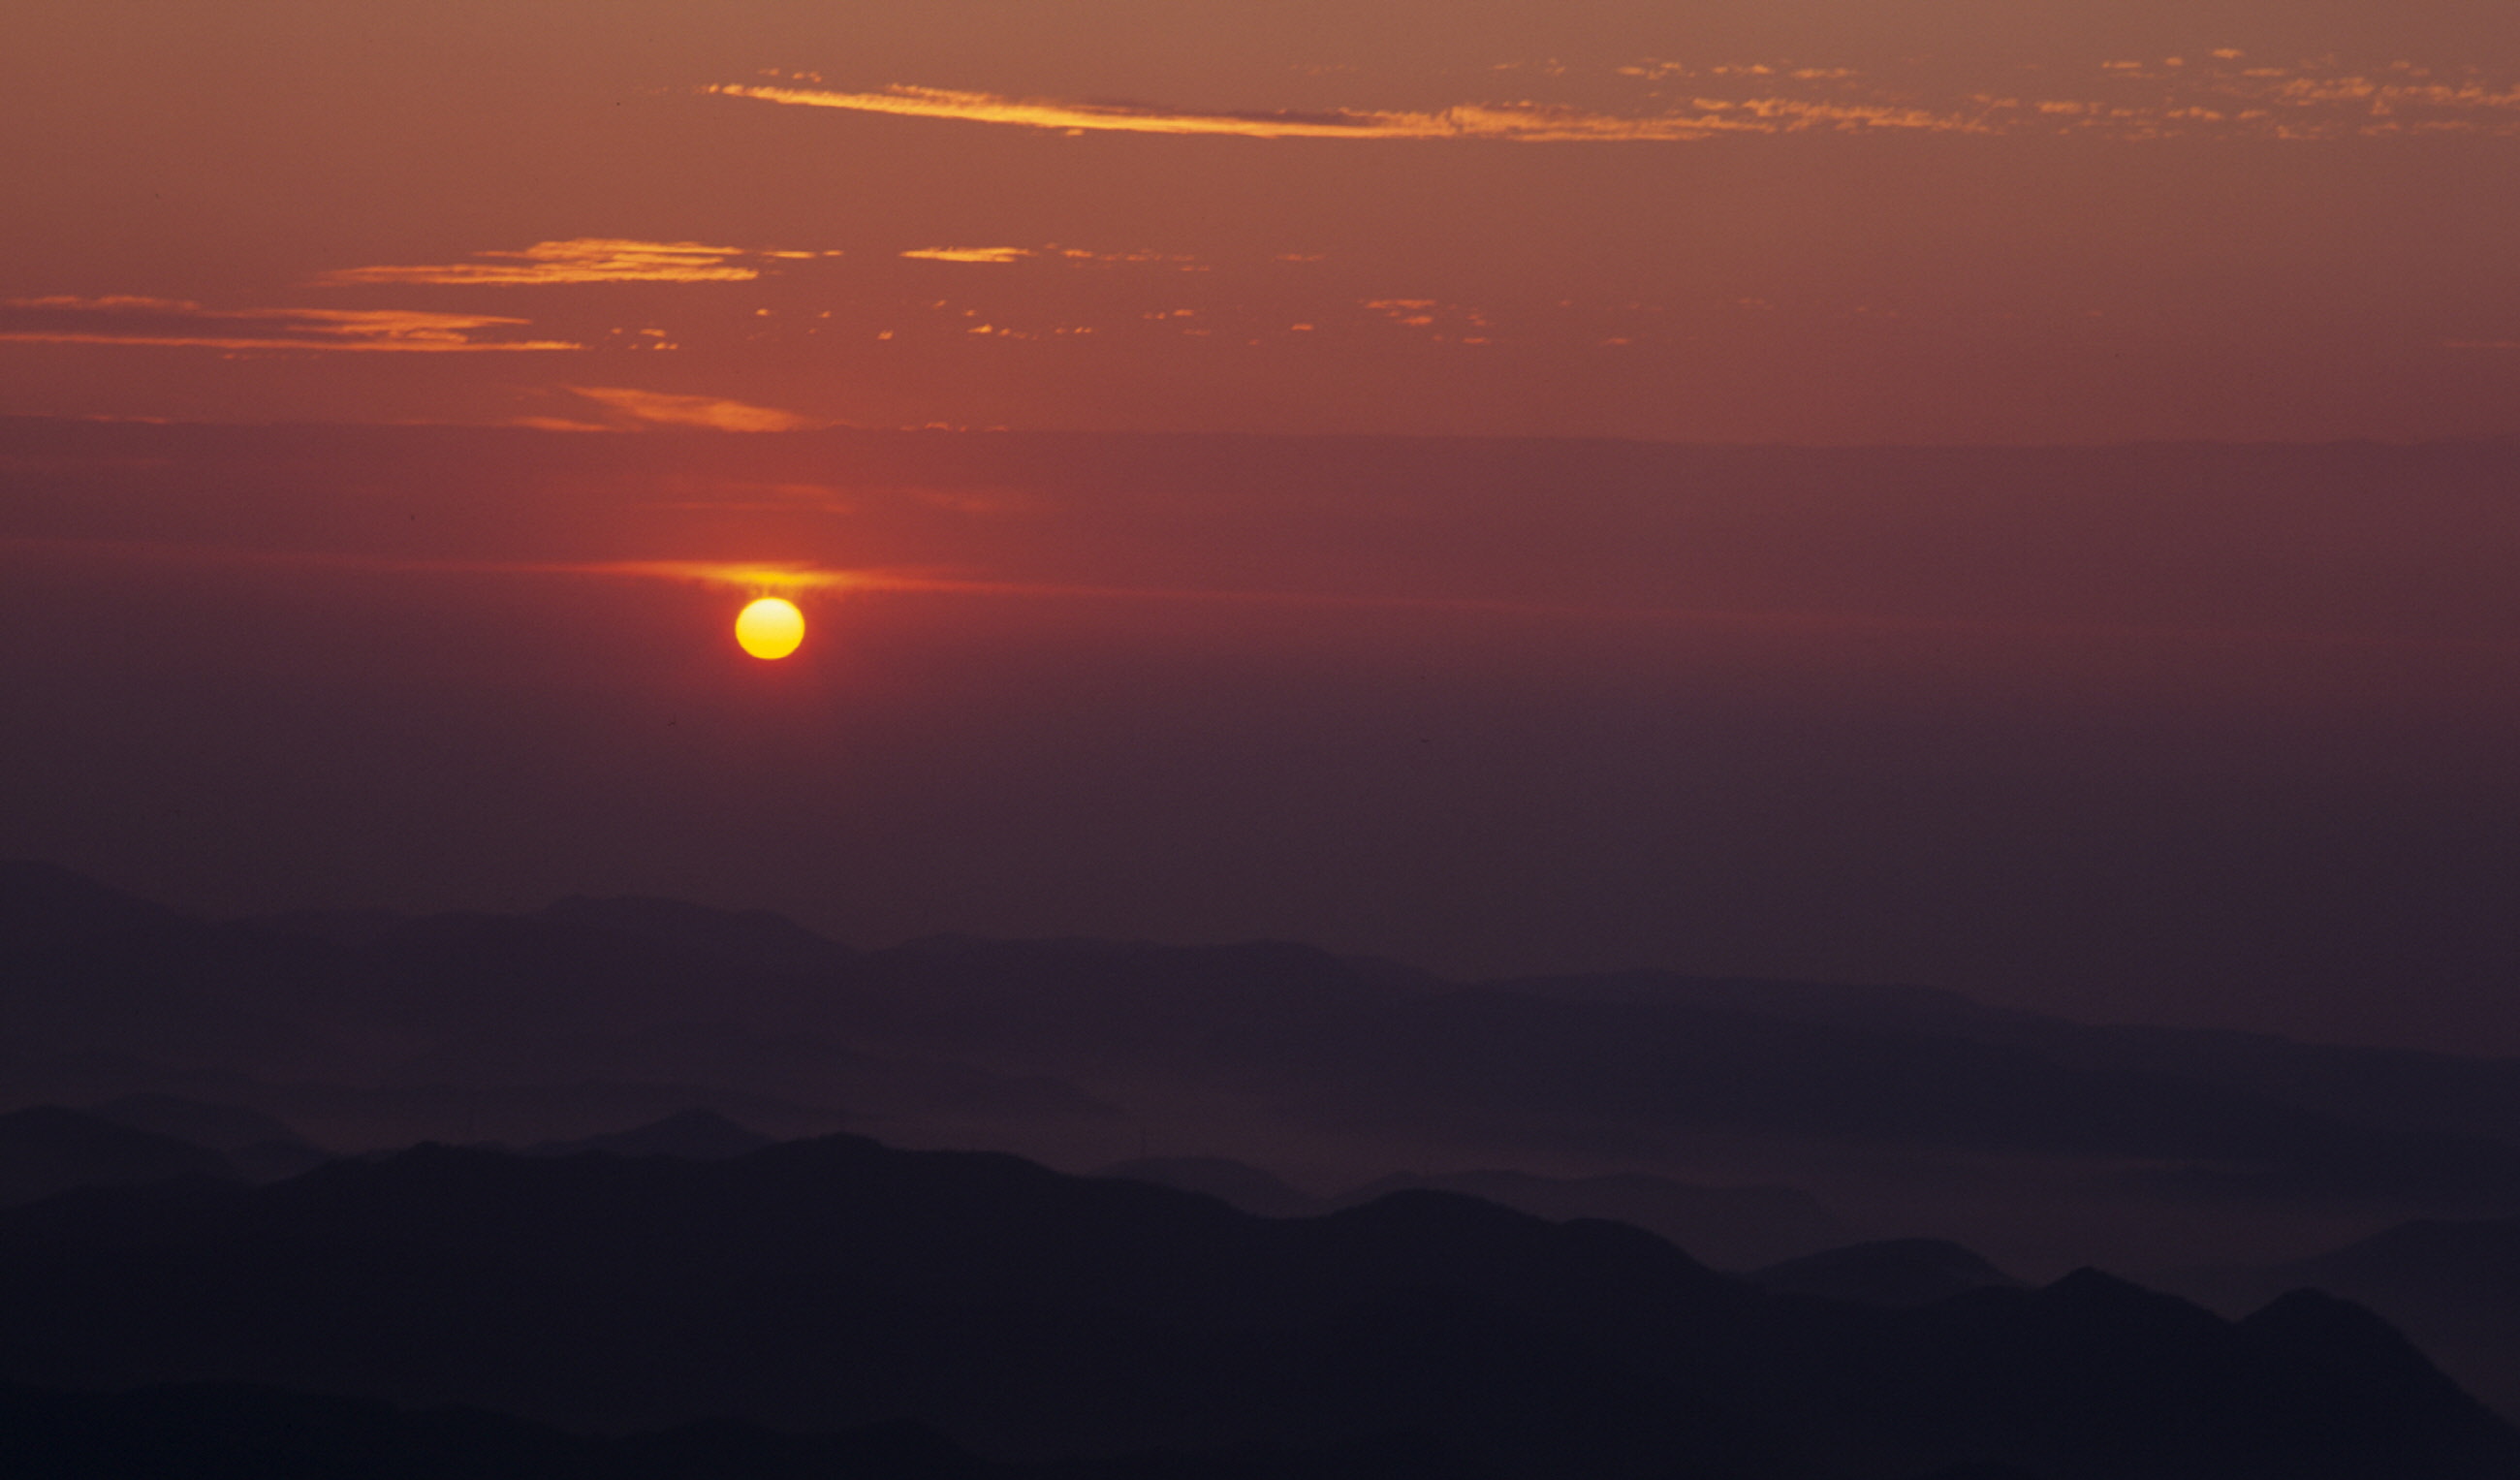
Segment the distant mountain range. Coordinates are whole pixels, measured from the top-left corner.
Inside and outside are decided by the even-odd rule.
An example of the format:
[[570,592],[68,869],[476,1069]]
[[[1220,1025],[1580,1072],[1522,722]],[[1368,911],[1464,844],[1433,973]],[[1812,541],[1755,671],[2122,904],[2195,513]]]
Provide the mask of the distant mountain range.
[[1139,1159],[1102,1168],[1099,1175],[1127,1178],[1213,1195],[1248,1212],[1271,1217],[1317,1216],[1405,1190],[1441,1190],[1476,1196],[1554,1221],[1597,1219],[1625,1223],[1662,1234],[1717,1268],[1745,1270],[1777,1257],[1778,1251],[1815,1252],[1853,1242],[1861,1233],[1805,1193],[1789,1188],[1709,1188],[1642,1174],[1559,1179],[1508,1170],[1473,1170],[1437,1175],[1394,1173],[1328,1198],[1306,1195],[1262,1169],[1225,1158]]
[[68,1189],[97,1187],[145,1186],[189,1180],[240,1180],[241,1174],[228,1159],[206,1147],[55,1106],[34,1106],[0,1115],[0,1206],[35,1201]]
[[[2520,1062],[2298,1044],[2271,1036],[2071,1023],[1928,989],[1705,979],[1641,971],[1460,984],[1396,965],[1275,942],[1213,947],[945,938],[861,952],[773,917],[652,900],[567,900],[530,916],[308,914],[225,923],[194,919],[42,864],[0,865],[0,1107],[83,1106],[140,1142],[51,1124],[88,1149],[10,1147],[23,1125],[0,1121],[0,1201],[187,1175],[264,1183],[343,1154],[440,1141],[571,1152],[698,1107],[722,1118],[675,1131],[715,1156],[849,1128],[905,1146],[983,1146],[1203,1192],[1278,1217],[1327,1213],[1404,1188],[1463,1191],[1551,1219],[1607,1218],[1654,1231],[1717,1268],[1762,1273],[1868,1240],[1939,1240],[2040,1281],[2084,1263],[2140,1272],[2216,1271],[2171,1282],[2236,1315],[2298,1283],[2337,1289],[2402,1322],[2463,1380],[2520,1413],[2520,1323],[2449,1317],[2492,1296],[2493,1259],[2437,1262],[2463,1275],[2382,1278],[2367,1261],[2318,1259],[2407,1224],[2492,1227],[2520,1215]],[[1856,1263],[1876,1292],[1973,1278],[1912,1247],[1907,1264]]]
[[2520,1413],[2520,1218],[2465,1221],[2422,1220],[2407,1223],[2314,1257],[2167,1273],[2163,1278],[2182,1290],[2224,1309],[2245,1309],[2276,1290],[2312,1284],[2383,1311],[2474,1391],[2507,1413]]
[[[553,1158],[441,1147],[338,1162],[277,1184],[82,1191],[0,1214],[0,1379],[29,1390],[0,1396],[39,1426],[190,1406],[219,1444],[290,1424],[288,1393],[482,1410],[579,1434],[622,1434],[728,1420],[797,1435],[914,1423],[995,1464],[1043,1464],[1134,1453],[1241,1454],[1242,1472],[1855,1480],[1999,1463],[2030,1476],[2182,1480],[2464,1480],[2520,1473],[2520,1434],[2466,1398],[2374,1317],[2322,1294],[2290,1293],[2238,1323],[2088,1270],[2035,1290],[1989,1283],[1919,1304],[1866,1305],[1717,1276],[1654,1236],[1609,1222],[1553,1224],[1458,1194],[1408,1190],[1319,1219],[1263,1220],[1208,1197],[1123,1180],[1067,1177],[1003,1154],[901,1151],[843,1135],[711,1160],[597,1154]],[[337,1437],[424,1430],[511,1453],[569,1446],[530,1428],[333,1408]],[[779,1474],[773,1452],[815,1445],[720,1427],[673,1442],[719,1449],[720,1474]],[[211,1397],[135,1391],[167,1381],[251,1384]],[[589,1473],[629,1458],[577,1445]],[[135,1392],[120,1400],[44,1397],[68,1389]],[[1165,1473],[1085,1463],[1078,1475]],[[1346,1470],[1299,1461],[1338,1454]]]
[[648,900],[566,900],[533,916],[303,915],[231,923],[198,922],[40,864],[0,865],[0,1024],[8,1045],[0,1084],[241,1076],[348,1088],[496,1087],[583,1082],[698,1086],[838,1112],[857,1124],[1106,1122],[1172,1117],[1187,1097],[1270,1099],[1291,1128],[1309,1120],[1594,1155],[1699,1131],[2125,1163],[2127,1177],[2173,1195],[2339,1199],[2481,1214],[2520,1211],[2520,1062],[2300,1045],[2268,1036],[2095,1026],[1981,1007],[1947,992],[1616,973],[1464,985],[1290,945],[1184,948],[1076,941],[942,940],[863,954],[776,918]]

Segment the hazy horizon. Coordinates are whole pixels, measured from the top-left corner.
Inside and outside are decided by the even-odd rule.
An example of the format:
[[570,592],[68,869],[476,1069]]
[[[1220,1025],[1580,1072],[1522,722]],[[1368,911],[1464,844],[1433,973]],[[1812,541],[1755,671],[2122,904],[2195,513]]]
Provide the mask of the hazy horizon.
[[[2500,1053],[2520,1051],[2501,993],[2519,959],[2508,742],[2519,715],[2510,444],[1899,450],[1692,448],[1630,443],[822,431],[596,434],[467,427],[228,427],[21,421],[7,425],[6,664],[37,724],[12,730],[1,847],[216,914],[310,906],[531,908],[562,893],[651,893],[779,912],[867,945],[941,932],[1309,942],[1466,977],[1644,965],[1699,974],[1925,983],[2087,1019],[2164,1021]],[[806,607],[806,647],[778,664],[743,658],[728,634],[736,606],[773,589]]]

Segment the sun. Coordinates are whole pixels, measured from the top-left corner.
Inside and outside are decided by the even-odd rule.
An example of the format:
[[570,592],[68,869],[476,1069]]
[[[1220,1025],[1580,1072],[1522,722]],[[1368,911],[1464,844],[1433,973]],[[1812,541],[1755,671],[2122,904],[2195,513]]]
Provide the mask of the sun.
[[805,626],[801,612],[793,604],[784,599],[772,597],[752,601],[738,616],[735,627],[738,642],[748,654],[763,660],[781,659],[795,651],[803,638]]

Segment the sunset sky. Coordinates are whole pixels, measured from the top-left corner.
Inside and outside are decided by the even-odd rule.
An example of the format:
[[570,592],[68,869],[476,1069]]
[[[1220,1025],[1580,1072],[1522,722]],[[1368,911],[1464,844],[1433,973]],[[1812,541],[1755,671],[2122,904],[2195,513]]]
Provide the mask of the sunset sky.
[[13,223],[0,238],[0,393],[21,413],[213,419],[1490,433],[1841,443],[2501,435],[2519,390],[2520,30],[2498,1],[1688,0],[1101,3],[1097,0],[946,0],[942,3],[71,3],[14,6],[0,174]]
[[[1618,966],[1938,984],[2092,1017],[2188,1021],[2520,1053],[2520,32],[2506,0],[951,0],[914,5],[626,0],[25,0],[0,66],[0,854],[45,858],[197,910],[532,908],[563,892],[644,892],[781,911],[871,946],[931,931],[1309,940],[1462,973]],[[769,593],[805,608],[805,646],[772,665],[734,647],[736,609]]]

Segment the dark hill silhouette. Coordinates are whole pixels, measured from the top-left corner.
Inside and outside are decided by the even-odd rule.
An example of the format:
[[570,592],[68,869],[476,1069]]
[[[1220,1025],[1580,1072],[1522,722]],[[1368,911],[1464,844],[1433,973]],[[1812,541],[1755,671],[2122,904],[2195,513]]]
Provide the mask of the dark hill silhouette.
[[2302,1043],[2268,1033],[2126,1024],[2089,1025],[2039,1012],[1990,1007],[1952,991],[1912,985],[1852,985],[1741,978],[1705,978],[1653,970],[1519,978],[1490,983],[1500,991],[1562,1001],[1690,1006],[1827,1026],[1956,1038],[2028,1051],[2081,1068],[2162,1074],[2231,1087],[2292,1108],[2378,1129],[2509,1142],[2520,1127],[2520,1060],[2466,1057],[2425,1051]]
[[107,1119],[58,1106],[36,1106],[0,1115],[0,1205],[28,1202],[73,1188],[129,1187],[197,1180],[234,1180],[241,1174],[219,1153],[174,1138],[133,1129]]
[[172,910],[105,886],[59,866],[28,860],[0,860],[0,949],[31,955],[56,953],[68,947],[110,945],[128,949],[169,939],[199,938],[210,928]]
[[347,975],[346,963],[321,960],[321,950],[201,922],[49,865],[0,861],[0,1071],[30,1057],[99,1052],[139,1054],[187,1064],[264,1065],[304,1057],[319,1050],[321,1039],[298,1024],[259,1013],[246,1002],[295,995],[304,983]]
[[2275,1288],[2311,1283],[2366,1305],[2408,1332],[2469,1389],[2507,1414],[2520,1414],[2520,1219],[2470,1221],[2426,1220],[2408,1223],[2311,1259],[2249,1267],[2191,1271],[2170,1277],[2180,1287],[2226,1308],[2260,1299]]
[[[749,1114],[786,1099],[828,1130],[842,1110],[853,1124],[926,1127],[929,1134],[967,1139],[995,1123],[1112,1119],[1110,1107],[1047,1075],[1008,1073],[898,1052],[862,1052],[823,1031],[850,1001],[858,954],[768,913],[724,912],[652,899],[565,899],[532,917],[320,912],[218,924],[190,919],[40,864],[0,873],[0,916],[24,927],[0,931],[0,984],[1,1097],[108,1099],[137,1091],[208,1099],[198,1073],[211,1069],[264,1084],[321,1082],[417,1093],[438,1085],[486,1104],[494,1092],[530,1091],[547,1101],[568,1084],[655,1085],[662,1099]],[[416,1124],[412,1116],[379,1116],[377,1134],[388,1141],[428,1133],[468,1139],[516,1133],[516,1124]],[[590,1104],[583,1113],[525,1128],[526,1139],[569,1139],[589,1119],[620,1124],[618,1113]],[[221,1097],[277,1112],[286,1099],[250,1088]],[[357,1133],[338,1119],[318,1134]],[[116,1055],[130,1071],[98,1070]]]
[[864,1122],[910,1115],[1025,1120],[1116,1118],[1114,1108],[1051,1075],[1000,1073],[945,1060],[859,1052],[815,1032],[774,1032],[733,1023],[677,1022],[623,1031],[532,1035],[470,1035],[397,1064],[391,1077],[405,1083],[529,1084],[587,1080],[628,1083],[713,1085],[832,1107]]
[[214,1103],[162,1094],[134,1094],[90,1107],[89,1114],[139,1130],[171,1137],[223,1152],[265,1144],[302,1141],[293,1128],[278,1118],[248,1107]]
[[[1391,965],[1276,942],[1218,947],[949,938],[859,952],[772,917],[650,900],[568,900],[532,916],[455,915],[202,923],[38,865],[0,869],[0,1104],[107,1102],[138,1092],[252,1108],[348,1152],[431,1140],[572,1142],[699,1105],[782,1139],[857,1128],[904,1144],[1001,1145],[1071,1167],[1106,1166],[1160,1125],[1168,1147],[1352,1183],[1396,1165],[1476,1167],[1513,1179],[1477,1189],[1555,1217],[1609,1214],[1659,1229],[1722,1265],[1749,1268],[1878,1231],[1953,1237],[2040,1276],[2094,1260],[2138,1269],[2289,1255],[2410,1218],[2520,1213],[2520,1065],[2309,1047],[2245,1036],[2083,1027],[1923,989],[1699,981],[1642,972],[1461,987]],[[1781,1243],[1612,1192],[1644,1177],[1684,1186],[1773,1185],[1859,1224]]]
[[[1488,1125],[1553,1126],[1590,1149],[1696,1130],[1951,1147],[1972,1153],[2143,1161],[2169,1196],[2343,1198],[2467,1215],[2520,1210],[2520,1118],[2493,1113],[2520,1103],[2520,1064],[2462,1065],[2442,1055],[2361,1055],[2258,1039],[2226,1053],[2232,1036],[2084,1028],[1924,990],[1701,981],[1641,973],[1457,988],[1416,972],[1283,943],[1201,948],[1066,941],[934,941],[862,954],[770,917],[646,900],[567,900],[536,916],[446,915],[383,923],[345,944],[281,929],[201,924],[37,865],[0,872],[0,950],[20,1056],[110,1050],[249,1072],[283,1057],[296,1079],[538,1084],[583,1079],[711,1084],[915,1123],[943,1103],[980,1105],[983,1073],[1002,1077],[997,1122],[1092,1111],[1099,1085],[1125,1083],[1148,1114],[1189,1099],[1274,1103],[1297,1124],[1390,1125],[1419,1138]],[[2421,1103],[2422,1064],[2467,1088]],[[375,1055],[390,1043],[410,1046],[391,1072]],[[807,1083],[864,1093],[802,1094]]]
[[1319,1219],[1256,1219],[1210,1198],[1122,1180],[1068,1178],[1008,1156],[896,1150],[837,1136],[713,1162],[597,1156],[548,1160],[440,1147],[324,1167],[287,1183],[179,1196],[86,1192],[0,1215],[0,1378],[33,1385],[110,1387],[166,1378],[245,1381],[405,1403],[467,1404],[601,1433],[728,1416],[802,1432],[914,1420],[1000,1461],[1255,1445],[1309,1449],[1412,1433],[1495,1461],[1500,1474],[1857,1480],[1964,1462],[2009,1462],[2041,1475],[2160,1480],[2425,1480],[2520,1474],[2520,1435],[2470,1402],[2375,1319],[2324,1296],[2294,1294],[2240,1323],[2089,1271],[2037,1290],[1986,1289],[1909,1311],[1776,1297],[1708,1271],[1650,1234],[1607,1223],[1552,1224],[1471,1198],[1415,1190]]
[[983,1461],[918,1424],[880,1424],[837,1434],[791,1434],[733,1421],[707,1421],[612,1438],[591,1437],[483,1411],[442,1408],[413,1413],[376,1402],[302,1395],[240,1384],[186,1384],[111,1394],[74,1394],[0,1386],[0,1471],[18,1480],[130,1480],[143,1476],[319,1480],[1483,1480],[1497,1472],[1470,1458],[1420,1442],[1389,1440],[1303,1451],[1252,1445],[1212,1452],[1165,1452],[1023,1464]]
[[159,1387],[119,1394],[74,1394],[0,1386],[0,1470],[20,1480],[129,1480],[142,1476],[253,1476],[260,1480],[802,1480],[806,1477],[879,1475],[891,1480],[1013,1480],[1017,1470],[985,1463],[922,1430],[897,1424],[832,1436],[788,1436],[747,1425],[700,1425],[614,1440],[589,1438],[501,1414],[453,1408],[410,1413],[380,1403],[298,1395],[232,1383]]
[[620,1156],[669,1156],[692,1160],[722,1160],[743,1155],[772,1144],[772,1139],[754,1132],[711,1110],[697,1107],[634,1129],[565,1142],[545,1143],[526,1148],[524,1154],[539,1156],[597,1154]]
[[1745,1278],[1763,1289],[1887,1307],[1920,1306],[1980,1289],[2019,1287],[2020,1283],[1969,1249],[1947,1240],[1902,1239],[1864,1243],[1785,1261],[1752,1272]]
[[1247,1213],[1276,1218],[1316,1216],[1333,1210],[1332,1202],[1302,1192],[1264,1169],[1223,1157],[1180,1157],[1172,1158],[1144,1158],[1105,1166],[1093,1175],[1142,1182],[1215,1197]]
[[304,1083],[275,1085],[238,1084],[222,1087],[231,1098],[244,1098],[295,1124],[316,1128],[328,1144],[366,1149],[398,1149],[424,1140],[518,1144],[580,1140],[656,1121],[698,1106],[786,1138],[825,1134],[851,1119],[834,1111],[761,1095],[697,1084],[584,1077],[538,1083],[518,1080],[439,1081],[359,1088]]
[[1957,1037],[1895,1034],[1685,1006],[1548,1001],[1480,989],[1368,1004],[1326,1023],[1285,1023],[1220,1042],[1211,1056],[1216,1072],[1273,1084],[1297,1079],[1311,1087],[1324,1113],[1354,1119],[1426,1114],[1428,1107],[1588,1127],[1686,1127],[1960,1147],[1996,1154],[2125,1158],[2194,1164],[2210,1178],[2224,1168],[2262,1183],[2265,1190],[2332,1197],[2409,1198],[2499,1205],[2520,1201],[2520,1147],[2488,1139],[2376,1130],[2280,1104],[2242,1090],[2159,1072],[2075,1066],[2030,1051]]
[[359,1086],[297,1080],[272,1082],[230,1073],[178,1069],[129,1058],[57,1064],[36,1085],[84,1092],[50,1096],[19,1090],[20,1100],[51,1098],[112,1104],[95,1093],[100,1085],[146,1084],[151,1095],[243,1108],[308,1131],[310,1139],[293,1144],[350,1153],[399,1149],[423,1141],[530,1144],[608,1134],[701,1106],[784,1140],[830,1133],[858,1118],[751,1092],[699,1085],[580,1077],[535,1083],[479,1079]]
[[[839,1434],[795,1435],[723,1420],[609,1439],[586,1437],[504,1415],[459,1409],[407,1412],[380,1403],[299,1395],[236,1384],[170,1385],[118,1394],[68,1394],[0,1386],[0,1469],[20,1480],[131,1480],[138,1476],[252,1476],[256,1480],[1505,1480],[1498,1470],[1469,1455],[1398,1438],[1328,1449],[1295,1450],[1247,1445],[1212,1452],[1161,1452],[1023,1465],[981,1460],[918,1425],[883,1424]],[[2044,1480],[2010,1464],[1962,1463],[1914,1480]]]
[[1414,1187],[1480,1196],[1555,1222],[1591,1217],[1630,1224],[1657,1233],[1713,1267],[1730,1270],[1748,1269],[1839,1244],[1858,1236],[1856,1230],[1806,1193],[1787,1188],[1712,1188],[1641,1173],[1583,1178],[1554,1178],[1506,1170],[1477,1170],[1436,1175],[1395,1173],[1339,1196],[1337,1205],[1351,1205]]
[[239,1173],[253,1181],[266,1181],[299,1174],[331,1158],[331,1153],[307,1142],[282,1120],[248,1107],[207,1102],[162,1094],[139,1094],[122,1097],[92,1107],[88,1113],[133,1128],[185,1141],[218,1151]]

